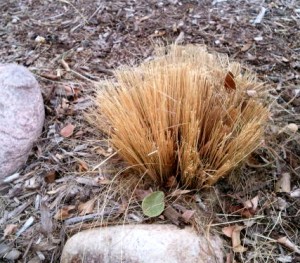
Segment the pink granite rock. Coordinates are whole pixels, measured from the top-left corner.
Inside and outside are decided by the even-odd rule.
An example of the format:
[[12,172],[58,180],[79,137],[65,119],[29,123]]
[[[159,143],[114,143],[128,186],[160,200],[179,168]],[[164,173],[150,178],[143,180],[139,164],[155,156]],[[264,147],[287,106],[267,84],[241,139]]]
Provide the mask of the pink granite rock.
[[143,224],[139,225],[124,225],[100,228],[79,232],[68,240],[63,250],[61,258],[61,263],[75,263],[79,262],[84,263],[113,263],[117,262],[136,263],[148,263],[152,262],[159,263],[223,263],[224,259],[223,244],[221,238],[217,236],[213,236],[207,237],[199,234],[189,226],[184,229],[180,229],[173,225],[158,225],[160,224],[146,225]]
[[13,64],[0,64],[0,181],[2,181],[5,177],[10,175],[19,169],[26,162],[29,153],[36,139],[40,136],[44,121],[45,114],[43,101],[40,88],[33,74],[27,69],[25,67]]

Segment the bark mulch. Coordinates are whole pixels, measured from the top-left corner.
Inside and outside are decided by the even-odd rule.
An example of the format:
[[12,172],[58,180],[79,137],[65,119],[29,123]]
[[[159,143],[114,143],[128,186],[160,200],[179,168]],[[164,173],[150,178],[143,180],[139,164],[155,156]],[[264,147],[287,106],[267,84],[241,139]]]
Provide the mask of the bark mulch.
[[[294,129],[300,126],[300,2],[295,0],[238,0],[234,1],[218,0],[189,1],[167,0],[156,1],[152,0],[129,1],[63,0],[54,1],[32,0],[18,1],[8,0],[0,2],[0,63],[18,63],[27,67],[35,74],[41,86],[45,103],[46,117],[43,134],[33,149],[29,159],[23,169],[6,180],[6,184],[0,186],[1,195],[0,200],[0,262],[58,262],[66,238],[81,230],[109,224],[171,222],[182,227],[187,224],[193,224],[201,231],[208,227],[224,237],[227,262],[300,262],[300,133]],[[134,65],[151,58],[155,44],[164,45],[174,42],[180,44],[206,44],[209,50],[227,54],[232,58],[257,73],[258,78],[266,83],[271,112],[264,145],[248,158],[247,163],[207,192],[181,192],[170,200],[169,208],[162,217],[152,220],[147,219],[141,212],[140,199],[149,189],[148,185],[139,186],[134,194],[128,193],[129,183],[118,178],[131,175],[110,146],[106,137],[85,121],[84,112],[93,104],[89,96],[94,94],[95,83],[112,76],[112,70],[124,64]],[[184,224],[180,219],[185,211]],[[237,242],[239,246],[232,247],[232,243]],[[232,230],[239,234],[231,236]]]

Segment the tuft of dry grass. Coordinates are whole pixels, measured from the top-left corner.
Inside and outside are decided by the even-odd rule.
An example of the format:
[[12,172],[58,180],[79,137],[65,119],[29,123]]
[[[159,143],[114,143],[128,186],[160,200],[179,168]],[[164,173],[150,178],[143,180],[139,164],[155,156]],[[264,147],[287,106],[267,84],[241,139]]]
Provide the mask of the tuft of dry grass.
[[112,145],[123,159],[136,170],[141,173],[146,173],[156,184],[163,185],[174,175],[182,187],[200,188],[212,185],[226,175],[259,146],[263,138],[264,124],[267,120],[268,110],[259,100],[259,95],[263,89],[263,84],[258,82],[253,74],[242,70],[240,65],[236,63],[230,63],[228,57],[218,54],[209,54],[205,47],[192,45],[186,46],[172,45],[166,48],[158,48],[154,59],[136,67],[124,67],[115,71],[116,81],[108,80],[97,92],[95,100],[96,109],[91,109],[87,116],[89,120],[100,129],[109,134]]

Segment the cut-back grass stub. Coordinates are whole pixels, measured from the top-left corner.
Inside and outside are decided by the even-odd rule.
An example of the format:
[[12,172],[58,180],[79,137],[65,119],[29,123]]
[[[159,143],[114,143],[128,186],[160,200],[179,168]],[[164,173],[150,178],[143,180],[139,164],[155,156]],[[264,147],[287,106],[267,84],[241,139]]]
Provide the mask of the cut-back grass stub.
[[[125,161],[140,173],[145,173],[157,184],[164,185],[170,176],[175,176],[183,187],[198,188],[214,185],[220,178],[225,176],[259,146],[262,140],[264,128],[268,113],[267,109],[261,102],[260,94],[263,89],[262,83],[258,82],[255,76],[247,71],[242,71],[240,65],[236,63],[230,63],[228,57],[224,55],[208,53],[205,47],[192,45],[186,46],[179,46],[173,45],[166,48],[158,48],[157,53],[153,60],[144,63],[136,67],[124,67],[115,71],[116,81],[109,80],[104,87],[99,89],[95,99],[96,109],[90,112],[90,118],[96,126],[105,131],[109,131],[111,143]],[[109,124],[109,129],[103,127],[103,120]]]

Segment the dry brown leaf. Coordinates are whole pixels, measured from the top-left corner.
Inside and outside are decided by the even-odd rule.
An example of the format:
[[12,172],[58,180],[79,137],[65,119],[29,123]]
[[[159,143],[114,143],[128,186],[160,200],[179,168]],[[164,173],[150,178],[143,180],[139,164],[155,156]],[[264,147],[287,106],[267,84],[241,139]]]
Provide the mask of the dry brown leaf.
[[251,209],[244,209],[240,211],[241,216],[244,218],[252,218],[254,216],[255,212]]
[[84,135],[84,131],[80,130],[81,131],[76,132],[74,136],[75,138],[79,138],[82,137],[83,133]]
[[89,167],[88,169],[88,164],[82,160],[77,160],[77,164],[78,170],[79,172],[83,172],[88,171]]
[[66,206],[58,210],[54,217],[54,219],[59,220],[64,220],[70,217],[71,214],[70,214],[75,208],[75,206],[69,205],[71,206]]
[[49,171],[44,177],[45,182],[48,183],[53,183],[55,180],[57,175],[56,171]]
[[244,228],[244,226],[243,226],[233,225],[235,226],[231,226],[222,228],[222,230],[223,234],[232,239],[232,244],[233,250],[234,252],[238,252],[242,253],[246,251],[248,249],[241,245],[240,234],[241,230],[245,229]]
[[73,134],[75,127],[74,125],[70,124],[67,125],[63,128],[61,129],[60,134],[62,136],[66,138],[71,136]]
[[236,84],[234,78],[234,76],[232,72],[228,71],[228,72],[225,78],[224,85],[225,89],[229,92],[233,91],[231,90],[236,90]]
[[246,43],[241,49],[242,52],[244,52],[250,49],[251,48],[253,43],[249,42],[251,43]]
[[282,173],[282,174],[279,180],[277,181],[275,189],[276,192],[283,192],[290,193],[291,189],[291,178],[290,173]]
[[63,59],[62,58],[61,63],[63,67],[66,71],[70,71],[70,68],[67,62]]
[[244,203],[244,207],[247,209],[251,209],[253,212],[254,213],[256,212],[258,205],[259,197],[258,195],[256,196],[250,200],[248,200]]
[[169,207],[166,207],[163,213],[164,216],[174,224],[178,226],[181,226],[183,222],[182,222],[180,213],[179,213],[171,206],[167,206]]
[[79,95],[81,91],[80,88],[76,87],[72,87],[65,85],[63,86],[66,96],[73,96],[75,101],[76,100],[77,100]]
[[17,229],[18,225],[16,224],[9,224],[5,227],[3,235],[4,238],[10,235],[15,233]]
[[195,213],[195,210],[186,210],[181,216],[185,223],[189,223],[191,219]]
[[222,233],[228,237],[231,238],[232,236],[233,231],[235,227],[236,226],[230,226],[222,228]]
[[66,96],[72,96],[73,94],[73,90],[70,86],[64,85],[63,87],[66,94]]
[[74,95],[74,99],[77,100],[79,95],[80,95],[81,91],[81,89],[77,87],[74,87],[73,90]]
[[239,246],[233,247],[233,251],[237,253],[242,253],[248,250],[246,249],[248,248],[246,248],[241,245],[237,245]]
[[258,205],[259,197],[257,196],[250,200],[248,200],[242,204],[236,205],[230,205],[227,209],[229,213],[235,214],[239,214],[243,217],[246,218],[250,218],[254,216],[256,212]]
[[292,251],[297,253],[300,254],[300,248],[292,242],[286,237],[280,237],[282,238],[278,238],[277,241],[277,242],[281,244]]
[[233,230],[232,235],[231,239],[232,237],[232,243],[233,251],[236,252],[243,252],[247,250],[248,249],[244,248],[241,244],[240,235],[241,230],[245,229],[244,228],[243,226],[239,226],[237,224]]
[[92,199],[84,203],[80,203],[78,207],[78,211],[79,211],[81,216],[84,215],[89,214],[93,212],[95,203],[95,199]]

